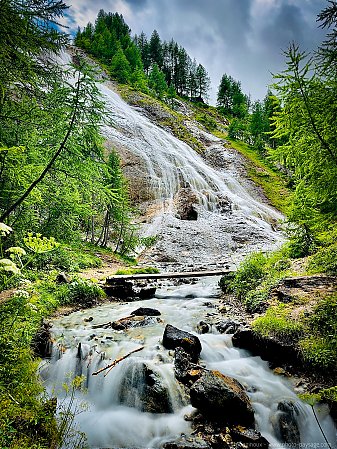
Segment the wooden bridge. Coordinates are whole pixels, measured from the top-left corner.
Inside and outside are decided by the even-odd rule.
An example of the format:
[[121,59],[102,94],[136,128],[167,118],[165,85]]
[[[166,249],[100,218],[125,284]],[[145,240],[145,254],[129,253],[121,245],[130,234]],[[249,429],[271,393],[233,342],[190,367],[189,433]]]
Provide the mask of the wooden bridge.
[[180,272],[175,272],[153,273],[136,274],[130,275],[117,275],[111,276],[106,279],[106,284],[111,285],[111,284],[120,282],[121,283],[131,280],[154,280],[163,279],[186,278],[201,277],[220,276],[226,274],[233,273],[233,270],[223,269],[222,270],[206,271]]

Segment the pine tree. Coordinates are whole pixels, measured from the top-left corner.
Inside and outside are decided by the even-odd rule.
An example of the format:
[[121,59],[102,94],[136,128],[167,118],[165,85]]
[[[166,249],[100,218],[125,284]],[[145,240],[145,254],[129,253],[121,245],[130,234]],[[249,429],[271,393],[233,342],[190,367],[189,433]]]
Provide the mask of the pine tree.
[[151,64],[157,64],[159,68],[162,68],[163,64],[163,60],[162,45],[161,40],[157,31],[155,30],[154,30],[151,36],[149,44],[149,52]]
[[166,83],[164,74],[159,68],[157,64],[154,64],[150,74],[149,76],[150,86],[155,92],[158,97],[162,99],[164,95],[164,94],[168,89],[167,83]]
[[125,55],[121,47],[120,47],[112,59],[110,68],[111,72],[111,74],[118,82],[123,83],[128,83],[130,79],[131,75],[131,68],[130,64]]

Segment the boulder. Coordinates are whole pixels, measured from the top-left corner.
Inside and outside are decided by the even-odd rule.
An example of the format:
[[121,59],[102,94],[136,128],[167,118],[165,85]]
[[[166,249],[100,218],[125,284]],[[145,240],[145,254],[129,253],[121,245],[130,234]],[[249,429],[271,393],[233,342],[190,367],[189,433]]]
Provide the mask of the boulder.
[[168,442],[163,445],[163,449],[211,449],[211,447],[206,441],[201,438],[195,436],[191,437],[188,437],[184,436],[178,440],[172,442]]
[[270,362],[272,366],[278,366],[283,363],[289,365],[300,367],[304,364],[295,343],[286,343],[271,337],[263,337],[254,332],[250,327],[241,327],[233,334],[232,341],[234,346],[251,351],[255,355],[259,355],[262,359]]
[[131,311],[131,315],[140,316],[160,316],[161,314],[161,312],[159,310],[151,308],[140,307],[132,312]]
[[196,210],[195,206],[199,201],[196,195],[192,189],[188,187],[184,187],[179,190],[175,197],[176,211],[177,211],[176,215],[178,219],[185,220],[197,220],[198,216],[197,210]]
[[160,374],[157,372],[145,362],[136,362],[129,365],[125,373],[118,392],[118,398],[121,403],[131,407],[135,407],[144,412],[153,413],[172,413],[173,409],[168,387],[164,382]]
[[272,423],[276,436],[284,443],[286,443],[287,447],[299,447],[301,441],[300,434],[296,417],[300,414],[294,402],[286,400],[279,402],[276,414],[272,418]]
[[167,324],[164,331],[163,340],[163,346],[167,349],[175,349],[179,347],[183,348],[187,352],[191,358],[191,361],[196,362],[198,361],[200,353],[202,349],[201,344],[199,338],[185,331],[179,329],[169,324]]
[[155,317],[149,316],[129,316],[131,317],[126,317],[116,321],[109,323],[109,327],[110,327],[115,330],[125,330],[131,328],[141,327],[151,325],[157,324],[160,320],[161,319]]
[[174,370],[176,379],[186,385],[192,385],[202,374],[202,370],[196,365],[192,362],[191,357],[182,347],[178,347],[175,349]]
[[191,386],[190,391],[191,404],[199,410],[204,416],[213,421],[235,424],[239,424],[246,427],[254,427],[254,413],[249,399],[240,383],[234,379],[224,375],[217,371],[207,371],[205,370],[200,378]]
[[147,285],[143,283],[139,283],[122,279],[119,280],[107,279],[107,283],[102,287],[108,296],[123,300],[133,300],[137,298],[144,299],[150,299],[154,297],[156,292],[156,287]]

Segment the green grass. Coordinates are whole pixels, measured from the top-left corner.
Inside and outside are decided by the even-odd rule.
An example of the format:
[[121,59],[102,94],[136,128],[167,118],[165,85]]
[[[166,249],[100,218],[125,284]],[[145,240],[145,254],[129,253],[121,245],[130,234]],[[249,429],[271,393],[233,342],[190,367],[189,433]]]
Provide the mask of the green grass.
[[252,181],[261,187],[265,195],[273,206],[287,216],[289,212],[291,203],[292,194],[286,185],[286,178],[263,157],[259,154],[251,147],[245,143],[231,139],[230,140],[227,135],[225,138],[229,141],[232,147],[238,151],[248,160],[247,169],[248,175]]
[[252,324],[253,330],[265,337],[275,337],[283,340],[288,339],[297,340],[303,331],[303,323],[298,319],[294,320],[291,316],[292,307],[285,304],[279,304],[269,308],[264,315],[256,319]]
[[117,270],[115,274],[116,275],[125,275],[144,274],[159,273],[159,271],[157,268],[153,267],[129,267],[131,268],[119,269]]

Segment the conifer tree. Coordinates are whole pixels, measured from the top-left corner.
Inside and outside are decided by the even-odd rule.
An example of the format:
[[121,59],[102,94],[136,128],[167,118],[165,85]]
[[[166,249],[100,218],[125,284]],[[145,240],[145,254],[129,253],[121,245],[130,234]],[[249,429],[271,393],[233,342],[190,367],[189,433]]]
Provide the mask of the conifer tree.
[[121,83],[126,83],[130,80],[131,74],[131,68],[130,64],[125,55],[121,47],[120,46],[116,53],[112,59],[110,68],[111,72],[111,74],[115,79]]

